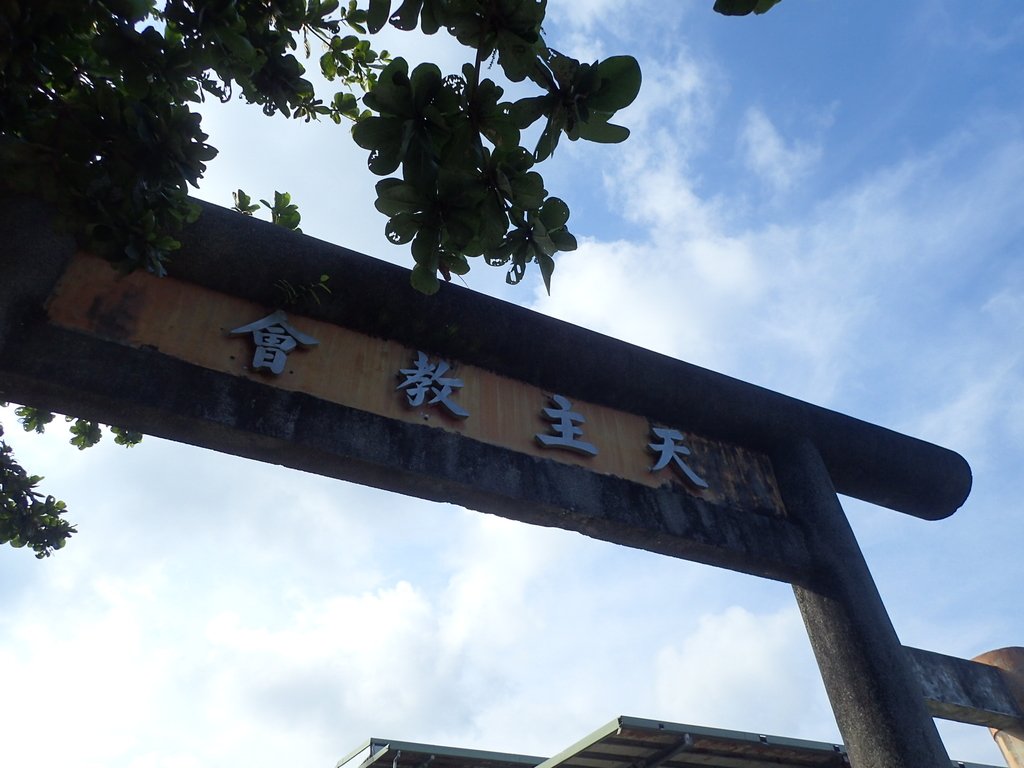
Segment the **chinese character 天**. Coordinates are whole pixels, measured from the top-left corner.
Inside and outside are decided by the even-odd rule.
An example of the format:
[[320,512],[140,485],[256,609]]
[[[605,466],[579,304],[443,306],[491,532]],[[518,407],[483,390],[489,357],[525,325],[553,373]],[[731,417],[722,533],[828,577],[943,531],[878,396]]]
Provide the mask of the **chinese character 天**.
[[536,434],[535,437],[542,446],[550,448],[561,448],[586,455],[594,456],[598,455],[598,448],[590,443],[579,439],[584,432],[579,425],[585,423],[585,418],[579,413],[572,410],[572,403],[562,395],[555,394],[550,396],[551,401],[558,407],[546,407],[541,410],[546,419],[552,421],[551,430],[554,434]]
[[450,415],[464,420],[470,415],[459,403],[452,399],[455,391],[463,387],[464,383],[461,379],[445,375],[451,369],[447,362],[430,363],[428,356],[420,350],[412,368],[400,369],[400,374],[406,378],[395,389],[405,391],[408,404],[412,407],[419,407],[423,405],[439,405],[444,407]]
[[650,472],[656,472],[666,468],[670,463],[679,472],[693,485],[701,489],[707,489],[710,485],[693,471],[682,458],[691,455],[691,449],[682,443],[686,438],[680,431],[668,428],[652,426],[651,432],[654,437],[660,438],[660,442],[653,442],[648,444],[649,449],[658,456],[656,463],[650,468]]
[[285,313],[279,310],[261,319],[230,331],[231,335],[251,334],[256,347],[252,362],[252,369],[268,369],[271,373],[278,374],[283,372],[288,353],[300,345],[305,348],[315,346],[320,343],[314,338],[297,330],[289,324]]

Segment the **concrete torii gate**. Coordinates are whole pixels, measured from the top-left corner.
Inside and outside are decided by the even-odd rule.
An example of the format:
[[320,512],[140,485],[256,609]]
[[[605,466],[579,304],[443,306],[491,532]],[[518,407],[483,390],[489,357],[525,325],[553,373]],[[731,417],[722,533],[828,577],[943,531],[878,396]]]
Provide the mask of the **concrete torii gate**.
[[[188,233],[164,280],[140,272],[124,278],[53,230],[45,208],[29,201],[0,201],[0,397],[133,428],[166,438],[466,507],[791,583],[853,768],[949,765],[931,715],[1002,728],[1003,753],[1023,767],[1024,663],[1012,649],[995,656],[996,667],[901,647],[837,497],[838,492],[931,521],[949,516],[964,502],[972,485],[969,465],[954,452],[453,286],[431,299],[410,289],[407,270],[209,205]],[[276,311],[277,284],[303,285],[331,273],[332,299],[291,316]]]

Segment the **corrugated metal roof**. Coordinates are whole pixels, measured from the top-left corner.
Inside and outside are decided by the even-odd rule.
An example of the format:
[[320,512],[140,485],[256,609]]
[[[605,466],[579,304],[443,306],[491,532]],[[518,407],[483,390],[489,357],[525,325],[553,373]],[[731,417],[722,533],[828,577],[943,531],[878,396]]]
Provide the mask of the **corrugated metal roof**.
[[619,717],[573,746],[544,762],[538,768],[759,768],[764,765],[774,768],[846,768],[850,764],[842,745],[802,740],[625,717]]
[[[850,763],[843,745],[620,716],[556,756],[546,759],[522,755],[443,747],[373,738],[338,763],[339,768],[366,750],[369,755],[356,768],[849,768]],[[999,768],[953,760],[952,768]]]
[[366,757],[357,765],[350,768],[533,768],[544,761],[543,757],[431,745],[378,738],[371,738],[337,763],[338,768],[366,752]]
[[[621,716],[573,746],[540,764],[537,768],[846,768],[850,765],[844,745],[650,720]],[[952,768],[1000,768],[952,760]]]

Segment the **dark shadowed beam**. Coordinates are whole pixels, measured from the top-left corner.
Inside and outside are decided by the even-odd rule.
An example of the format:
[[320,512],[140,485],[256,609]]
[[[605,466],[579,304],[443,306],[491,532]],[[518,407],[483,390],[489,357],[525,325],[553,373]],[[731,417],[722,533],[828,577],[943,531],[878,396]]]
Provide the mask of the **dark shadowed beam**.
[[111,423],[126,424],[152,435],[428,499],[454,503],[528,523],[576,531],[595,538],[784,581],[803,581],[811,565],[801,535],[787,519],[734,510],[667,488],[656,489],[589,470],[500,448],[432,427],[390,419],[243,378],[201,368],[149,350],[139,350],[39,322],[9,340],[0,357],[0,388],[12,399]]
[[965,501],[971,486],[971,472],[964,459],[952,451],[756,386],[447,283],[433,298],[417,293],[409,287],[408,270],[210,205],[202,218],[188,233],[184,250],[171,266],[172,273],[186,280],[265,304],[273,303],[272,284],[283,276],[296,284],[317,279],[322,272],[332,274],[333,301],[315,309],[310,315],[374,336],[388,338],[544,388],[656,420],[675,427],[761,451],[786,440],[807,437],[818,447],[838,492],[927,519],[939,519],[950,515]]
[[1002,670],[991,665],[909,647],[904,648],[910,667],[920,686],[929,711],[935,717],[998,729],[1024,729],[1024,713],[1008,685]]
[[[683,430],[762,451],[784,442],[808,439],[817,447],[838,492],[931,520],[949,516],[963,503],[971,487],[971,472],[964,459],[952,451],[598,334],[452,285],[445,285],[431,298],[411,290],[405,269],[214,206],[204,205],[204,216],[185,233],[183,250],[175,254],[170,270],[176,277],[205,287],[271,306],[275,298],[274,283],[283,278],[296,285],[331,273],[332,301],[311,309],[308,316],[476,366],[543,388],[645,417]],[[57,268],[74,250],[68,238],[55,238],[36,204],[9,200],[0,206],[0,345],[42,312],[37,300],[51,289]]]

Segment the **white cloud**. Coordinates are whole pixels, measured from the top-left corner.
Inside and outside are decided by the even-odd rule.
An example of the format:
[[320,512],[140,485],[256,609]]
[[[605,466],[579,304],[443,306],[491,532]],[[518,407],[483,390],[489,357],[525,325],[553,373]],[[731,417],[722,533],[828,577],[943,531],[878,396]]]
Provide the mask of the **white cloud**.
[[672,164],[678,158],[687,158],[703,146],[715,106],[728,86],[715,69],[684,46],[679,46],[670,60],[641,60],[643,83],[637,98],[621,115],[621,120],[632,129],[631,139],[619,149],[630,155],[640,149],[667,154],[666,164]]
[[[991,17],[981,13],[978,17],[965,19],[956,3],[942,2],[926,4],[919,12],[915,32],[922,42],[941,50],[964,51],[973,56],[979,56],[995,54],[1019,44],[1024,34],[1024,16],[1005,8],[993,6]],[[948,55],[948,51],[943,51],[943,55]]]
[[[17,625],[4,625],[6,640],[0,659],[5,672],[5,695],[0,697],[0,717],[5,723],[5,742],[0,752],[33,758],[47,765],[74,763],[85,766],[104,765],[108,759],[121,758],[144,746],[140,734],[148,727],[148,715],[166,688],[172,655],[165,649],[153,648],[145,617],[134,610],[145,591],[131,585],[105,580],[86,593],[91,597],[82,605],[64,605],[57,611],[46,605],[19,612]],[[55,723],[59,723],[59,738],[55,738]]]
[[554,27],[554,36],[561,41],[566,32],[586,34],[596,38],[614,38],[619,42],[641,37],[651,40],[652,30],[662,35],[669,35],[680,27],[681,16],[688,12],[684,7],[673,8],[671,13],[666,13],[664,4],[651,0],[633,0],[626,2],[619,0],[576,0],[571,3],[548,3],[545,25]]
[[715,723],[716,727],[817,739],[839,738],[796,605],[792,605],[774,613],[756,614],[739,606],[733,606],[721,613],[702,616],[695,632],[661,648],[657,654],[655,699],[657,707],[670,719],[691,723]]
[[753,106],[746,113],[739,139],[740,149],[747,166],[771,187],[778,191],[787,191],[809,174],[822,157],[822,147],[796,141],[787,143],[764,111]]
[[[552,297],[539,296],[538,310],[663,353],[711,366],[723,363],[728,357],[710,330],[714,322],[716,302],[730,302],[734,308],[748,304],[757,289],[752,273],[755,269],[743,244],[735,240],[679,241],[659,237],[658,243],[646,246],[623,242],[613,243],[583,242],[578,250],[560,258],[558,269],[560,288]],[[728,324],[735,321],[719,315],[721,322]]]
[[1022,427],[1020,402],[1024,392],[1024,376],[1017,362],[1005,361],[995,370],[990,369],[975,371],[967,377],[960,375],[950,399],[939,404],[923,416],[919,424],[920,432],[940,444],[957,446],[958,450],[978,462],[987,459],[982,465],[976,465],[975,471],[989,464],[988,448],[995,434],[1008,428],[1019,435]]
[[[875,367],[887,355],[905,365],[904,348],[911,338],[939,325],[950,325],[960,338],[971,332],[991,339],[995,329],[982,331],[971,317],[943,317],[940,308],[983,274],[985,253],[1010,247],[998,234],[1024,203],[1019,167],[1023,149],[1000,121],[978,121],[967,131],[923,154],[866,173],[858,182],[822,198],[814,208],[795,215],[777,211],[732,211],[723,199],[701,195],[689,155],[664,144],[660,132],[639,130],[622,163],[606,175],[624,216],[642,229],[631,241],[582,241],[578,251],[559,256],[554,296],[538,296],[535,305],[540,310],[623,339],[824,404],[882,383],[850,379],[852,370]],[[915,364],[926,364],[931,358],[923,348],[914,357]],[[978,158],[970,168],[962,165],[966,155]]]

